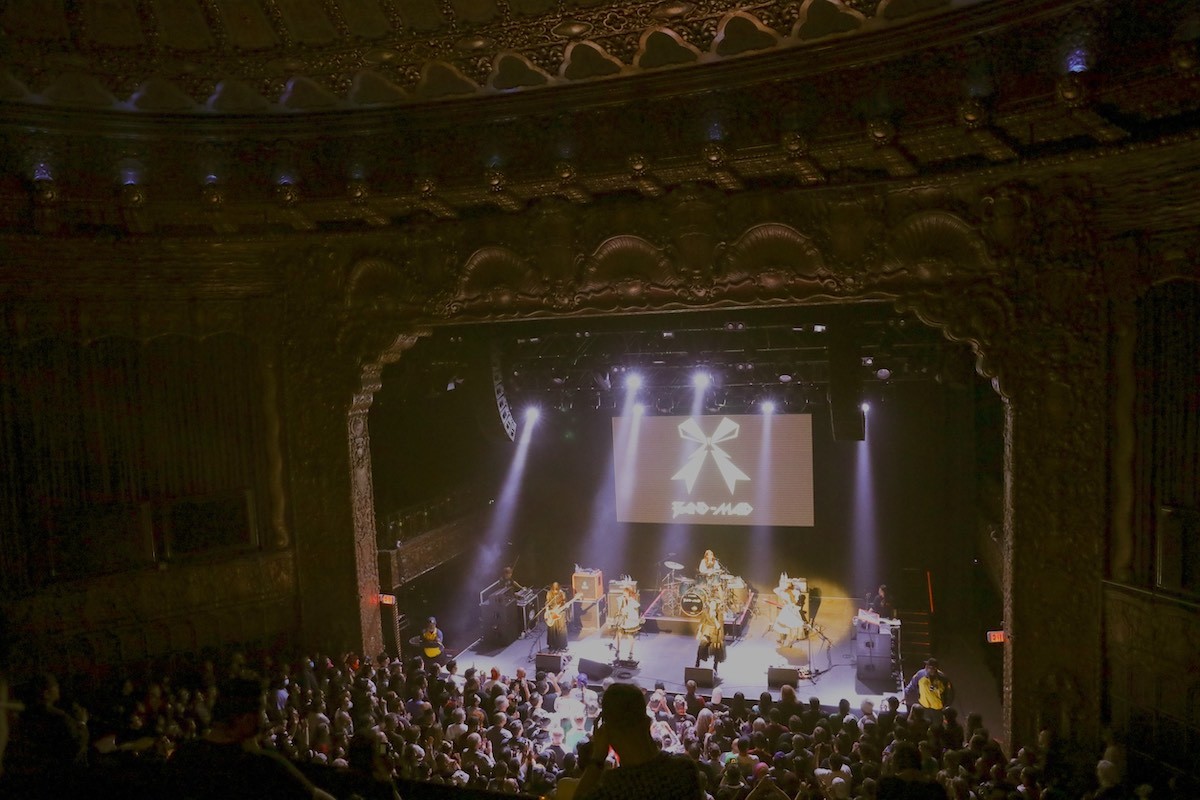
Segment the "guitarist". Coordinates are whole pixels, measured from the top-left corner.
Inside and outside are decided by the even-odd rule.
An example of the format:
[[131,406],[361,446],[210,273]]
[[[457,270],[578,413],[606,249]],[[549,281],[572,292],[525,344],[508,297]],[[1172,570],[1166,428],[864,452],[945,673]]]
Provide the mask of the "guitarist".
[[547,593],[544,617],[547,627],[547,647],[550,652],[560,652],[567,649],[567,598],[565,593],[558,582],[553,582]]
[[701,662],[712,658],[714,676],[718,672],[719,666],[725,659],[725,642],[724,615],[720,601],[714,598],[709,600],[705,605],[697,635],[698,644],[695,665],[698,669]]

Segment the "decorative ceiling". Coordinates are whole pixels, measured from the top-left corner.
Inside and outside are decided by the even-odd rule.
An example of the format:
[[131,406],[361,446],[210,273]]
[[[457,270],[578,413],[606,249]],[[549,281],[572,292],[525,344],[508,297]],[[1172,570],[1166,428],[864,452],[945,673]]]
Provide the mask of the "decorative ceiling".
[[839,39],[876,34],[927,17],[994,0],[796,0],[779,3],[744,0],[284,0],[112,0],[78,3],[62,0],[12,0],[0,13],[5,71],[0,71],[0,100],[151,112],[235,114],[373,107],[526,90],[689,67],[766,51],[811,47]]
[[1197,0],[802,0],[777,4],[678,0],[620,4],[580,0],[185,0],[15,0],[0,7],[0,235],[187,238],[385,231],[410,222],[505,218],[552,202],[590,209],[632,197],[657,199],[694,185],[731,195],[821,194],[836,207],[850,191],[881,198],[885,187],[943,185],[969,175],[992,185],[1029,178],[1033,171],[1103,183],[1110,203],[1098,212],[1114,236],[1145,217],[1180,219],[1200,189],[1190,181],[1172,181],[1169,208],[1148,203],[1138,187],[1153,185],[1139,153],[1200,138],[1200,17]]

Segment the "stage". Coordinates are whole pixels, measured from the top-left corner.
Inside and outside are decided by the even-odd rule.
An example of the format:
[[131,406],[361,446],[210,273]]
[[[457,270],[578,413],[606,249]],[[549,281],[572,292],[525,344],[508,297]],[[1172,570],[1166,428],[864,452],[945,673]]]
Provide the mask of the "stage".
[[[865,698],[879,703],[885,696],[900,695],[900,682],[887,671],[864,681],[856,666],[853,620],[858,607],[856,598],[825,597],[814,623],[814,634],[784,649],[769,630],[776,609],[759,597],[745,608],[744,617],[737,625],[729,624],[741,614],[735,611],[727,618],[726,629],[736,634],[727,637],[727,659],[719,668],[715,683],[727,698],[740,691],[748,698],[755,698],[766,689],[778,698],[782,675],[796,687],[802,700],[817,696],[823,705],[835,707],[841,699],[848,699],[855,710]],[[634,643],[633,658],[638,662],[636,667],[613,665],[612,635],[608,629],[572,630],[564,670],[567,678],[574,678],[583,662],[595,662],[588,675],[590,684],[598,685],[607,677],[651,689],[661,681],[669,692],[682,691],[686,680],[685,669],[694,666],[697,646],[690,625],[645,625]],[[545,628],[541,624],[504,648],[494,648],[477,641],[457,654],[460,673],[471,666],[484,673],[494,667],[510,677],[521,666],[532,676],[537,668],[537,653],[545,651]],[[906,673],[920,666],[903,665]],[[791,670],[773,673],[769,682],[769,670]]]

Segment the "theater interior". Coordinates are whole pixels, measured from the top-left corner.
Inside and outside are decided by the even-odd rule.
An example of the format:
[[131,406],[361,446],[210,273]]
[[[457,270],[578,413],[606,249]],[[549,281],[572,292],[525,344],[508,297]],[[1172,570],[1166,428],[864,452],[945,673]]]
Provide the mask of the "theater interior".
[[[639,581],[646,608],[712,548],[751,595],[738,687],[767,689],[773,590],[781,571],[821,588],[820,634],[843,680],[832,694],[884,695],[893,688],[855,685],[852,631],[863,594],[886,582],[903,604],[912,647],[904,673],[930,654],[949,662],[1012,749],[1050,729],[1090,752],[1115,731],[1140,770],[1186,775],[1200,762],[1200,187],[1200,7],[1186,0],[803,0],[783,3],[598,0],[121,0],[100,4],[43,0],[0,7],[0,615],[5,629],[1,666],[16,681],[50,665],[65,679],[100,681],[124,668],[231,645],[396,653],[435,614],[454,649],[488,659],[483,593],[504,565],[535,591],[585,572]],[[738,463],[708,431],[717,419],[805,418],[809,437],[754,476],[801,465],[808,517],[682,520],[630,517],[613,488],[640,481],[618,449],[636,371],[645,420],[703,418],[698,471]],[[522,629],[505,637],[515,663],[541,646]],[[781,663],[827,671],[820,643]],[[658,656],[677,683],[692,657],[665,647]],[[585,658],[605,659],[605,642],[571,632]]]

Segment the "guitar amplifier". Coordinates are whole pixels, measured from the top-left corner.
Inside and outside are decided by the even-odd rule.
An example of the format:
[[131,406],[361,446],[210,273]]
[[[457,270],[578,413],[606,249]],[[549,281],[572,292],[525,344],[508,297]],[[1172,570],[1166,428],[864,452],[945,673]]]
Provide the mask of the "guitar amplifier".
[[892,649],[892,638],[890,633],[860,633],[856,639],[855,646],[855,656],[860,657],[891,657]]
[[604,596],[594,600],[586,600],[576,596],[572,602],[577,604],[576,615],[582,630],[598,630],[604,627],[607,621],[607,600]]
[[861,655],[856,658],[856,676],[860,679],[866,679],[878,681],[886,679],[891,680],[893,673],[893,661],[890,654],[885,652],[877,655],[865,656]]
[[523,609],[514,602],[507,602],[500,595],[494,595],[480,606],[480,620],[483,631],[483,637],[486,643],[493,646],[508,646],[524,632]]
[[521,633],[527,633],[537,626],[537,593],[534,589],[524,588],[517,592],[515,601],[521,616]]
[[572,575],[572,597],[584,601],[595,601],[603,598],[604,586],[602,570],[595,569],[591,570],[579,569]]

